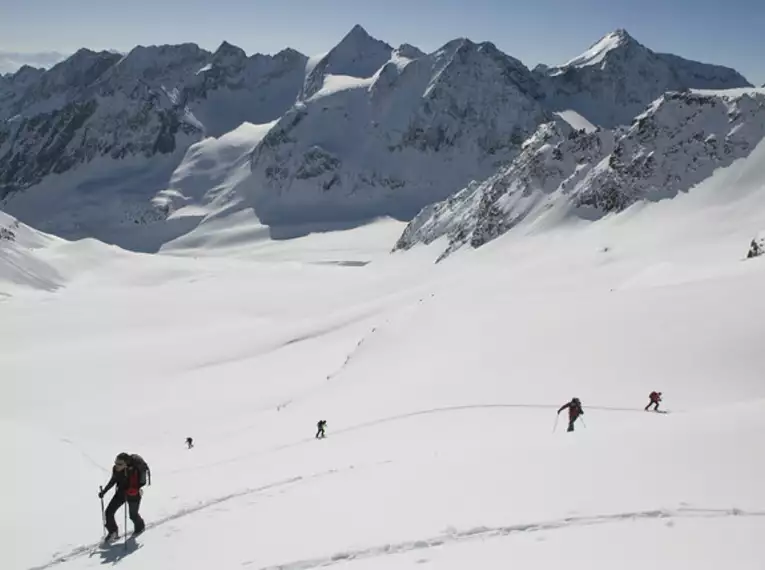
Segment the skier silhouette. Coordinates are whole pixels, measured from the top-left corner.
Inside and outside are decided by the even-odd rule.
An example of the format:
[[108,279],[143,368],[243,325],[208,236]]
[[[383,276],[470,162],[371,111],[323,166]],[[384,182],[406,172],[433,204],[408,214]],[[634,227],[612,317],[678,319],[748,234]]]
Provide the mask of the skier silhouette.
[[318,440],[325,437],[325,429],[327,422],[324,420],[320,420],[317,424],[317,432],[315,436]]
[[763,248],[758,244],[756,239],[752,239],[750,246],[750,249],[747,255],[747,258],[753,258],[763,254]]
[[557,413],[560,414],[564,409],[568,409],[569,418],[569,422],[567,432],[574,432],[574,423],[578,417],[584,414],[580,400],[574,396],[571,401],[567,403],[560,407]]
[[649,398],[650,399],[649,404],[645,407],[645,411],[649,411],[650,406],[654,406],[654,411],[658,411],[659,404],[662,399],[662,393],[654,391],[650,393]]

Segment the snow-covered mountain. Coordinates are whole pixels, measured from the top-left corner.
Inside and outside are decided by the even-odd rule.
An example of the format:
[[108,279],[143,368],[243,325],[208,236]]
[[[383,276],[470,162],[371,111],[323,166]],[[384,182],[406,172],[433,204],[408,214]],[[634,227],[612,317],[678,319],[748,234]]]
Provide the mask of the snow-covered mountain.
[[[285,224],[355,219],[383,215],[409,218],[425,205],[449,195],[474,178],[486,176],[519,153],[521,143],[542,123],[553,118],[540,104],[541,93],[536,79],[525,66],[488,43],[476,44],[466,39],[454,40],[428,56],[408,45],[392,51],[356,29],[309,73],[310,94],[283,116],[253,152],[252,171],[247,190],[250,202],[264,224]],[[357,52],[343,48],[346,41],[371,56],[368,64],[353,56]],[[372,73],[383,57],[389,58]],[[356,75],[335,74],[333,70]]]
[[213,55],[191,43],[173,46],[137,47],[125,56],[108,52],[95,53],[84,49],[47,71],[23,69],[6,79],[0,102],[0,119],[6,119],[0,128],[0,196],[26,188],[39,182],[51,173],[59,174],[103,156],[119,159],[128,156],[150,157],[156,154],[169,154],[179,147],[183,149],[204,134],[218,136],[246,121],[265,122],[278,118],[293,104],[301,86],[306,57],[288,49],[272,57],[259,55],[249,58],[237,48],[224,43]]
[[243,123],[264,124],[279,118],[293,105],[302,87],[305,76],[305,68],[308,57],[288,47],[273,56],[258,54],[249,57],[239,48],[225,42],[208,59],[207,63],[193,74],[184,79],[182,93],[185,103],[192,109],[195,116],[204,126],[206,135],[217,137],[233,130]]
[[550,107],[557,111],[574,110],[595,125],[610,127],[622,124],[628,124],[652,102],[665,92],[688,89],[727,89],[751,86],[748,81],[735,70],[721,66],[695,62],[674,55],[655,53],[635,40],[625,29],[619,29],[603,37],[582,54],[562,65],[553,67],[539,66],[534,71],[543,79]]
[[[212,213],[245,209],[267,225],[347,223],[388,214],[409,221],[419,210],[503,169],[522,152],[522,143],[556,117],[593,135],[597,125],[626,124],[667,90],[748,85],[735,71],[651,52],[622,30],[609,34],[584,54],[559,67],[539,67],[533,72],[491,44],[457,38],[429,55],[406,43],[395,50],[356,25],[332,50],[310,58],[288,48],[273,56],[248,55],[225,41],[213,54],[193,44],[138,47],[126,54],[81,50],[49,70],[26,67],[0,78],[0,207],[37,228],[69,238],[93,237],[132,248],[140,240],[154,251]],[[602,151],[619,135],[598,132],[595,136]],[[526,158],[540,139],[540,133],[524,147]],[[563,137],[569,127],[559,122],[556,127]],[[251,152],[250,172],[242,169]],[[152,239],[134,239],[139,232]]]
[[[26,70],[4,80],[3,181],[20,185],[5,200],[16,216],[0,213],[0,458],[0,488],[7,491],[0,514],[0,569],[39,570],[210,570],[459,570],[557,570],[763,570],[765,525],[765,382],[765,256],[744,256],[765,239],[765,89],[664,92],[628,126],[598,129],[573,109],[547,110],[538,77],[491,45],[457,40],[428,55],[407,44],[393,51],[355,29],[347,49],[307,60],[291,50],[269,59],[250,58],[226,43],[213,55],[190,45],[141,48],[117,59],[108,53],[81,52],[57,70]],[[118,510],[118,543],[102,544],[103,515],[95,491],[109,480],[117,452],[141,453],[153,471],[139,508],[147,533],[131,536],[134,525]],[[466,189],[419,214],[399,244],[436,242],[391,256],[406,222],[381,218],[365,224],[327,221],[411,210],[462,185]],[[283,116],[209,137],[210,124],[223,130],[241,113],[277,113],[281,98],[261,91],[295,95]],[[87,239],[72,241],[38,230],[41,226],[74,236],[100,236],[137,250],[136,237],[163,247],[153,256]],[[581,397],[585,415],[570,422],[560,406]],[[445,248],[485,244],[434,265]],[[645,409],[651,391],[662,391],[661,413]],[[324,219],[299,234],[286,225]],[[327,420],[326,438],[315,438],[318,420]],[[250,109],[250,91],[261,102]]]
[[0,198],[4,198],[3,208],[42,229],[72,238],[94,236],[113,242],[113,231],[164,219],[167,214],[152,203],[152,197],[166,188],[172,172],[179,165],[188,147],[206,136],[220,136],[247,121],[266,122],[280,117],[295,101],[303,85],[306,57],[289,48],[273,56],[255,55],[249,58],[240,49],[225,43],[213,54],[193,44],[137,47],[125,55],[83,49],[48,71],[26,68],[2,79],[0,96]]
[[710,177],[716,169],[731,165],[735,160],[748,156],[765,137],[765,90],[753,88],[727,91],[669,92],[660,98],[628,128],[590,132],[576,131],[560,120],[545,124],[525,143],[523,152],[513,163],[481,183],[473,183],[446,201],[427,207],[409,224],[396,245],[396,249],[407,249],[418,243],[430,243],[446,235],[448,243],[444,256],[467,244],[477,248],[525,221],[537,220],[545,216],[560,217],[570,213],[592,220],[610,212],[619,212],[639,201],[671,198]]

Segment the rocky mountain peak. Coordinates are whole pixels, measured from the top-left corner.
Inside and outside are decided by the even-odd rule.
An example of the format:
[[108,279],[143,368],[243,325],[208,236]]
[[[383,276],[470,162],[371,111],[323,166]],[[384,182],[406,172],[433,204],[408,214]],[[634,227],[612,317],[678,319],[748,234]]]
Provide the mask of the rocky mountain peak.
[[418,48],[410,44],[404,43],[395,50],[395,52],[398,56],[409,59],[418,59],[425,56],[426,54]]
[[287,63],[301,62],[304,64],[308,58],[303,54],[297,50],[290,48],[285,48],[274,55],[274,59],[280,62]]
[[306,99],[310,97],[320,90],[327,75],[344,75],[359,78],[370,78],[390,59],[393,49],[390,45],[369,35],[364,28],[356,24],[347,35],[331,50],[320,60],[306,78],[301,98]]
[[241,61],[247,59],[246,53],[240,48],[231,44],[227,41],[223,41],[213,54],[212,59],[216,62],[223,64],[230,61]]
[[700,88],[724,89],[750,86],[746,79],[733,70],[719,66],[686,60],[677,56],[659,55],[641,44],[621,28],[606,35],[580,55],[561,66],[548,68],[538,66],[534,71],[544,86],[548,106],[555,111],[574,111],[593,124],[609,128],[627,124],[653,101],[667,91]]
[[407,226],[396,247],[404,249],[446,236],[449,243],[441,258],[464,246],[479,247],[523,223],[539,220],[551,212],[556,216],[562,212],[579,213],[591,220],[608,213],[620,212],[640,201],[656,201],[671,198],[708,178],[715,170],[729,166],[737,159],[747,157],[765,138],[765,93],[753,90],[668,92],[656,101],[627,128],[601,129],[589,133],[571,128],[559,120],[544,124],[523,144],[523,150],[510,164],[482,182],[469,185],[446,200],[427,207]]
[[554,68],[550,68],[550,73],[554,74],[559,73],[563,73],[570,68],[577,68],[595,65],[604,65],[609,58],[623,53],[630,49],[635,50],[646,49],[624,29],[618,29],[607,34],[589,47],[586,51],[562,65]]

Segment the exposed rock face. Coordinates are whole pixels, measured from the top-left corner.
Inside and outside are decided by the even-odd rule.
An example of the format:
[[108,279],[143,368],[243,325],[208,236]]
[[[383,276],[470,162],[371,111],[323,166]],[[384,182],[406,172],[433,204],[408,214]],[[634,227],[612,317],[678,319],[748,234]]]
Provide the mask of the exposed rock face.
[[522,153],[507,167],[479,184],[474,183],[447,200],[427,207],[410,223],[396,245],[396,249],[407,249],[418,243],[430,243],[445,236],[448,242],[444,256],[465,245],[478,247],[497,237],[527,218],[542,215],[551,208],[588,208],[589,216],[620,211],[639,201],[670,198],[709,177],[715,169],[728,166],[736,159],[746,157],[765,136],[765,91],[750,89],[725,92],[696,92],[668,93],[660,98],[628,128],[583,133],[558,122],[545,124],[526,142]]
[[371,78],[324,74],[319,89],[287,113],[254,151],[249,189],[255,210],[265,223],[325,222],[380,215],[411,218],[421,207],[451,194],[474,178],[487,176],[520,153],[521,143],[542,123],[553,118],[540,104],[540,87],[534,76],[518,61],[500,52],[491,43],[477,44],[464,39],[453,41],[428,56],[407,45],[390,52],[387,60]]
[[558,67],[539,66],[534,70],[542,79],[548,95],[548,103],[553,110],[575,110],[594,124],[604,127],[611,127],[628,124],[650,104],[665,92],[689,89],[726,89],[752,86],[735,70],[726,67],[695,62],[673,55],[655,53],[638,42],[622,28],[605,36],[581,55]]

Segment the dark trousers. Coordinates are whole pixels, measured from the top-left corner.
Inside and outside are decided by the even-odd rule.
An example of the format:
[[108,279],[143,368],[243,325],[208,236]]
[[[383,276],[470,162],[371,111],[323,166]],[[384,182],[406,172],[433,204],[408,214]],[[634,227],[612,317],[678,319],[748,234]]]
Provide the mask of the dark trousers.
[[574,416],[569,416],[569,422],[567,432],[573,432],[574,430],[574,424],[577,419],[578,419],[579,415],[572,415]]
[[324,438],[325,436],[324,428],[319,428],[315,437],[318,438]]
[[655,412],[657,409],[658,411],[659,402],[657,401],[651,401],[645,408],[646,411],[648,411],[653,404]]
[[[118,526],[115,520],[115,515],[117,511],[125,502],[125,493],[118,491],[113,497],[109,503],[105,511],[106,527],[109,532],[118,532]],[[145,527],[145,523],[139,513],[141,499],[140,495],[136,497],[130,497],[127,501],[127,506],[129,513],[129,517],[134,525],[134,531],[138,532],[143,531]]]

